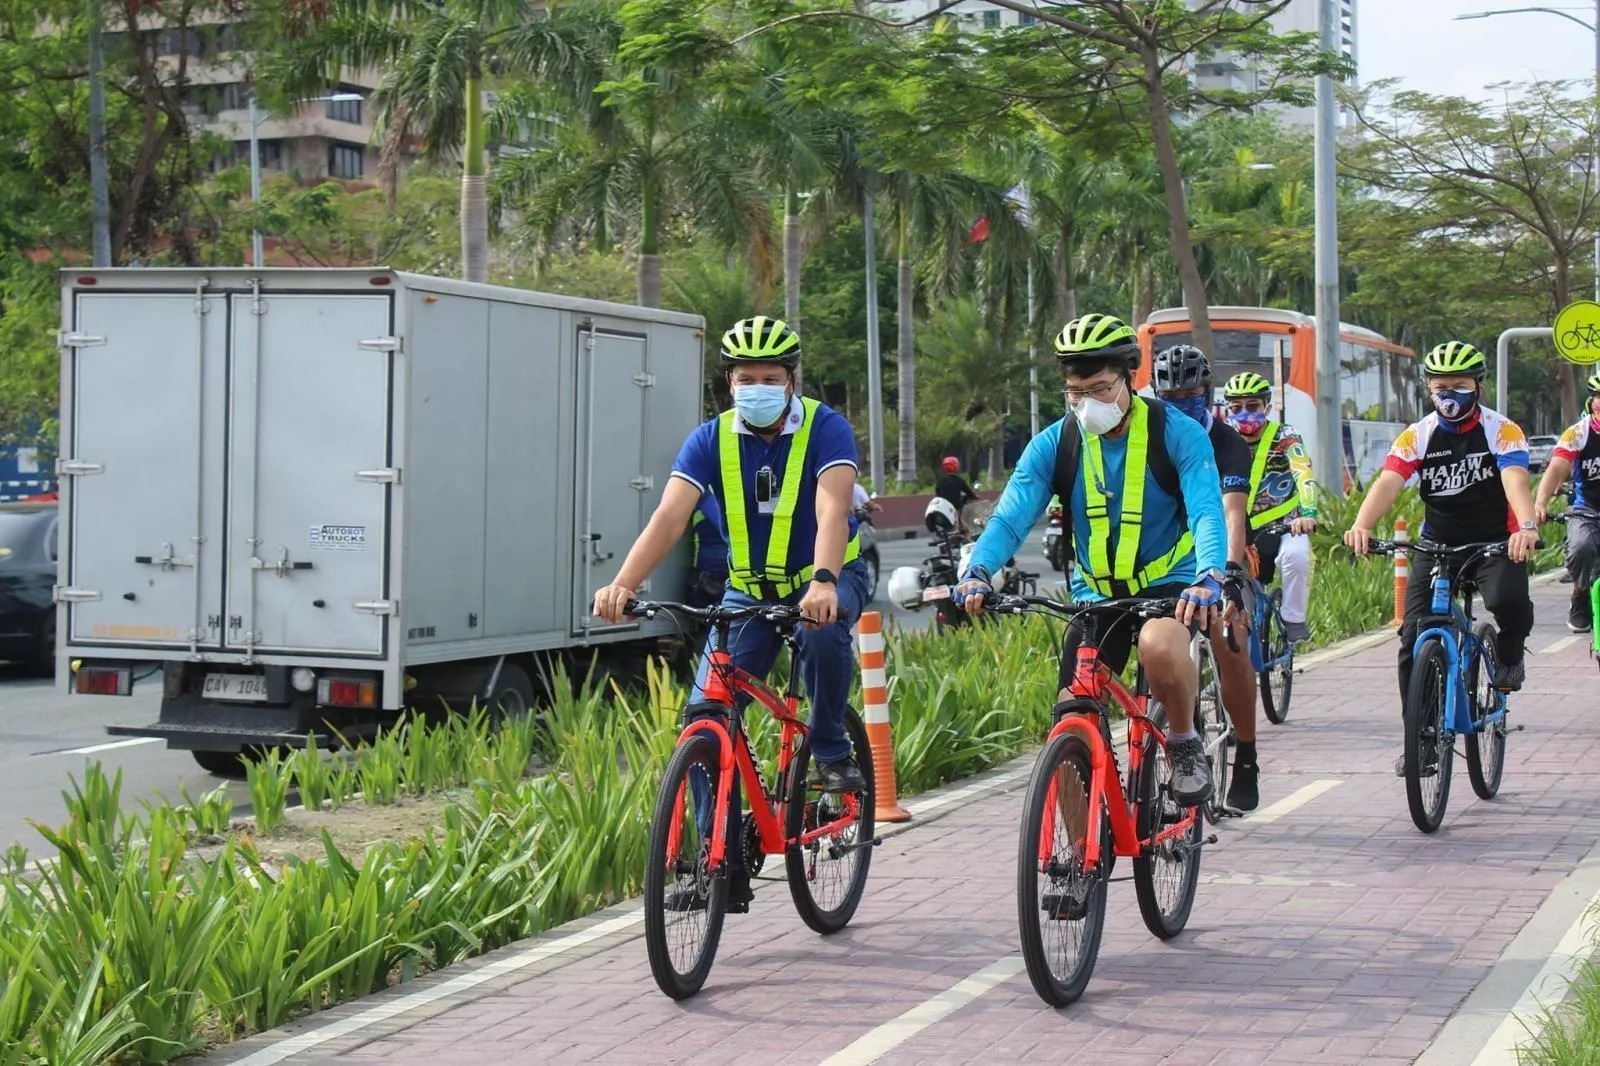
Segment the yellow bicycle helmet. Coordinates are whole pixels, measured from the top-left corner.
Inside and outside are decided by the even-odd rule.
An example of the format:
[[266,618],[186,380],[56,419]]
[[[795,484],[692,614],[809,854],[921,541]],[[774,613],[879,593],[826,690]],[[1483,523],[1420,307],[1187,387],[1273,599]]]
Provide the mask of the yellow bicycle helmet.
[[782,320],[765,316],[755,316],[737,322],[725,332],[721,340],[723,370],[730,370],[738,366],[759,363],[773,363],[792,369],[798,365],[801,355],[799,335]]
[[1078,361],[1103,360],[1119,363],[1131,372],[1140,366],[1141,353],[1136,334],[1125,322],[1113,316],[1091,313],[1074,319],[1065,325],[1055,339],[1054,347],[1058,360],[1064,367]]
[[1227,380],[1223,388],[1224,399],[1240,399],[1254,397],[1268,398],[1272,390],[1271,383],[1261,375],[1254,372],[1246,371],[1237,374]]
[[1467,376],[1482,381],[1487,371],[1487,359],[1483,353],[1466,342],[1452,341],[1438,345],[1428,352],[1423,361],[1423,373],[1428,376]]

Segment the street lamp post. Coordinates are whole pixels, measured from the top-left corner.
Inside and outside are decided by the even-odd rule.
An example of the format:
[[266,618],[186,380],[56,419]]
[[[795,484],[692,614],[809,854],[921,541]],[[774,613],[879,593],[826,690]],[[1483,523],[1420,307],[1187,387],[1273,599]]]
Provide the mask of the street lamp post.
[[[1524,13],[1543,13],[1559,16],[1581,26],[1594,37],[1595,59],[1594,69],[1596,105],[1600,109],[1600,0],[1596,0],[1596,11],[1595,22],[1591,24],[1565,10],[1544,6],[1530,6],[1480,11],[1455,16],[1455,20],[1481,19],[1498,15]],[[1591,180],[1600,184],[1600,110],[1597,109],[1595,136],[1591,157]],[[1600,302],[1600,225],[1597,225],[1594,238],[1594,290],[1596,302]]]
[[[268,112],[259,109],[253,91],[248,102],[248,120],[250,128],[250,169],[252,202],[259,203],[261,196],[261,170],[259,146],[259,127],[269,116]],[[357,93],[334,93],[328,95],[302,100],[300,104],[358,101],[365,98]],[[252,229],[252,265],[258,268],[263,265],[263,237],[259,230]]]
[[[1338,496],[1343,494],[1343,453],[1339,388],[1340,354],[1340,332],[1336,178],[1336,103],[1332,75],[1320,74],[1315,83],[1316,111],[1314,165],[1315,211],[1314,215],[1316,354],[1317,432],[1314,444],[1314,462],[1324,488]],[[1338,23],[1334,0],[1320,0],[1318,12],[1320,47],[1325,53],[1339,50]]]

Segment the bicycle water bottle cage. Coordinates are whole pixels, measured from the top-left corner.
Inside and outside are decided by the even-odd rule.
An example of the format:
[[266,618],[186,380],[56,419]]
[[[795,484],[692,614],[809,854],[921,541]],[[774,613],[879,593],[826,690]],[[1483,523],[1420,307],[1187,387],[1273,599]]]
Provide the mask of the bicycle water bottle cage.
[[1434,578],[1431,610],[1435,615],[1446,616],[1450,615],[1450,584],[1448,579],[1442,576]]

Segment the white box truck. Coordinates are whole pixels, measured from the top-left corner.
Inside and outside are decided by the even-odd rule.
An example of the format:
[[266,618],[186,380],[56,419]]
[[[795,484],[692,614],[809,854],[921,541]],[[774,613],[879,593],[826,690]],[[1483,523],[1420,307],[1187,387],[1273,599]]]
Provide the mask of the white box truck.
[[[241,752],[369,735],[407,707],[479,704],[510,714],[527,710],[545,656],[630,642],[633,654],[671,632],[663,622],[610,626],[589,615],[591,592],[611,579],[659,498],[677,448],[701,416],[703,320],[696,316],[373,269],[113,269],[63,272],[60,480],[63,522],[57,602],[58,684],[76,694],[126,695],[144,683],[162,686],[159,720],[109,726],[113,734],[162,738],[218,772],[235,769]],[[680,596],[690,563],[682,547],[649,591],[661,598]]]

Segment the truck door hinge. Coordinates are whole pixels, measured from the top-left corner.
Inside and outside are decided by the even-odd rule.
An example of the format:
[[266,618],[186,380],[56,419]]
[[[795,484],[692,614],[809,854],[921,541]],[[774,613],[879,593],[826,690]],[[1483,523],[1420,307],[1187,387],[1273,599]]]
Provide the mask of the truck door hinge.
[[401,470],[397,468],[382,468],[357,471],[355,475],[357,480],[374,483],[387,484],[398,484],[401,479]]
[[642,491],[653,490],[654,482],[654,478],[647,476],[638,476],[630,479],[629,484],[631,488]]
[[95,590],[73,587],[65,587],[57,585],[52,588],[52,602],[59,603],[79,603],[99,601],[102,597],[101,593]]
[[60,331],[57,335],[57,347],[74,349],[105,345],[107,341],[104,336],[95,335],[79,331]]
[[358,341],[358,347],[365,350],[396,352],[400,350],[401,346],[400,338],[393,336],[367,339]]
[[57,458],[55,465],[55,471],[58,476],[70,476],[74,477],[100,474],[104,472],[104,464],[96,462],[61,458]]
[[377,600],[375,601],[359,601],[353,604],[353,609],[358,612],[384,616],[393,615],[398,612],[398,600]]
[[632,376],[632,382],[637,386],[643,388],[652,388],[656,383],[656,375],[646,372],[642,372]]

